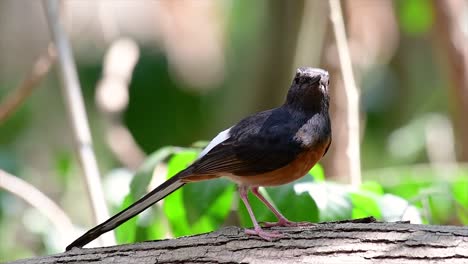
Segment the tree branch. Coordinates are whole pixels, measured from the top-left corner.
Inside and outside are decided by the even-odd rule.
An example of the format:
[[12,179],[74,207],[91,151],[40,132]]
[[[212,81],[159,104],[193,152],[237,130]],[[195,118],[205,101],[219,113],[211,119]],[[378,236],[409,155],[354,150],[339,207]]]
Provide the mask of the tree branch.
[[52,200],[35,187],[21,179],[0,169],[0,188],[4,189],[27,202],[50,220],[52,224],[56,227],[62,237],[62,243],[66,243],[73,240],[73,232],[74,227],[71,221],[65,212]]
[[39,57],[36,62],[35,62],[31,71],[23,81],[16,89],[11,92],[0,106],[0,124],[8,118],[26,99],[38,85],[47,74],[49,71],[51,66],[54,64],[56,57],[55,51],[52,45],[49,45],[47,52]]
[[210,233],[175,239],[155,241],[103,248],[77,249],[51,256],[36,258],[14,262],[18,264],[41,263],[45,264],[70,262],[117,263],[271,263],[426,263],[431,262],[456,264],[468,262],[468,227],[415,225],[404,223],[374,223],[337,222],[318,224],[306,227],[276,228],[286,236],[276,241],[267,241],[254,237],[246,236],[242,228],[229,227]]

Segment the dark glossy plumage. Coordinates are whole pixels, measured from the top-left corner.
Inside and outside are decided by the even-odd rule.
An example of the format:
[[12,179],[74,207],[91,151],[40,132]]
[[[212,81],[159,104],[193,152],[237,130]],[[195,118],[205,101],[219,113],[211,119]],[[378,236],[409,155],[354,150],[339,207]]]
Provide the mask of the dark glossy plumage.
[[[301,153],[330,139],[332,134],[328,112],[329,99],[328,94],[328,74],[325,79],[319,72],[310,77],[304,77],[304,75],[296,75],[287,97],[285,104],[280,107],[265,111],[246,117],[229,130],[229,138],[212,149],[204,156],[192,165],[192,172],[196,174],[215,174],[230,173],[240,176],[252,176],[278,169],[290,163]],[[323,90],[319,87],[323,85]]]

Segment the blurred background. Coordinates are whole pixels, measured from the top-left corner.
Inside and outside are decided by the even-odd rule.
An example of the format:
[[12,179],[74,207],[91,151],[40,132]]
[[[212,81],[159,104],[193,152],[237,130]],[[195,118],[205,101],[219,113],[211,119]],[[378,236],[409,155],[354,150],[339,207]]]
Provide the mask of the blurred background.
[[[394,207],[401,216],[413,212],[406,218],[419,223],[468,225],[468,65],[468,2],[463,0],[349,0],[341,2],[354,74],[360,93],[360,119],[362,186],[349,188],[349,168],[346,162],[346,98],[327,0],[284,1],[280,0],[263,1],[233,0],[86,1],[70,0],[61,2],[61,18],[72,45],[106,200],[113,213],[136,199],[195,158],[203,143],[249,114],[281,105],[296,68],[302,66],[320,67],[329,71],[331,76],[331,110],[333,130],[333,144],[328,154],[317,168],[310,185],[301,185],[309,194],[301,193],[297,184],[289,189],[311,201],[297,208],[291,219],[304,217],[312,222],[373,215],[382,220],[402,220],[384,214]],[[73,239],[93,225],[92,214],[74,143],[74,135],[62,89],[42,2],[3,0],[0,4],[0,113],[6,109],[8,100],[34,69],[43,69],[43,77],[24,97],[24,103],[20,104],[8,115],[0,115],[0,169],[27,182],[52,200],[64,212],[56,213],[54,221],[23,200],[20,195],[5,190],[6,178],[0,180],[0,253],[0,261],[5,261],[60,252]],[[234,185],[221,181],[212,185],[195,185],[146,213],[117,233],[117,242],[124,243],[211,231],[225,225],[252,225],[237,209]],[[195,206],[187,201],[206,190],[214,194],[204,200],[205,206]],[[187,219],[183,220],[170,209],[177,208]],[[321,194],[317,182],[330,188]]]

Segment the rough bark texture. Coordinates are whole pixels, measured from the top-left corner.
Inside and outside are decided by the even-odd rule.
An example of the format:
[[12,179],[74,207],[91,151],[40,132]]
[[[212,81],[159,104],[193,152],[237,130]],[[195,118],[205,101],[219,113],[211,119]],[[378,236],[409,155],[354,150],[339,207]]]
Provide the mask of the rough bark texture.
[[12,262],[17,264],[36,263],[137,263],[280,263],[450,263],[468,263],[468,227],[416,225],[403,223],[375,223],[337,222],[319,224],[305,227],[283,228],[277,228],[285,234],[285,238],[274,241],[267,241],[253,237],[246,236],[241,228],[229,227],[210,233],[175,239],[138,243],[134,244],[101,248],[83,249],[76,249],[60,254]]

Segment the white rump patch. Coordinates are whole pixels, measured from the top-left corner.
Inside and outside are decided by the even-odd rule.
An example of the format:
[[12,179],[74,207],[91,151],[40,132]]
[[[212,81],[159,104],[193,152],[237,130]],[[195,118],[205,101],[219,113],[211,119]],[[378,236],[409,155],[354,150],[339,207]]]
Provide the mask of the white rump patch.
[[211,141],[202,151],[199,155],[198,158],[200,158],[207,154],[209,151],[219,144],[223,142],[230,137],[230,133],[229,135],[230,130],[232,127],[229,128],[221,132],[213,139]]

